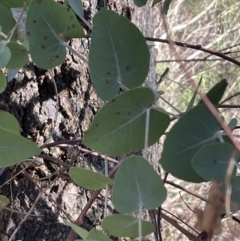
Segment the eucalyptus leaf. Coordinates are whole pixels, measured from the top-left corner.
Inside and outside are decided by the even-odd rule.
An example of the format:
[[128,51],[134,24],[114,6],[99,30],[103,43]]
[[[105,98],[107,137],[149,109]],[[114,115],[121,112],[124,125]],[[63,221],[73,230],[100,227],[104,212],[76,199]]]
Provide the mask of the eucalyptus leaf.
[[18,69],[25,65],[27,63],[28,59],[28,53],[25,47],[22,45],[16,42],[9,42],[7,45],[8,48],[10,49],[11,55],[10,61],[7,63],[6,67],[10,69]]
[[69,171],[69,174],[73,181],[78,185],[86,189],[95,190],[97,190],[103,188],[107,185],[113,185],[113,180],[99,173],[94,172],[94,171],[79,167],[71,167]]
[[[211,181],[214,180],[218,182],[223,182],[226,176],[226,172],[229,164],[229,161],[233,153],[234,149],[234,148],[231,144],[227,143],[211,143],[204,146],[197,151],[194,155],[192,160],[192,164],[195,171],[203,178],[207,181]],[[233,172],[235,175],[236,169],[236,168],[235,167]],[[238,154],[238,158],[239,160],[239,156]]]
[[88,231],[74,224],[75,223],[66,222],[66,225],[70,226],[82,239],[83,237],[83,240],[87,240],[86,239],[89,233]]
[[96,230],[96,228],[94,228],[90,230],[88,235],[86,239],[86,241],[94,240],[101,241],[112,241],[112,239],[111,239],[102,232],[103,231]]
[[9,200],[6,196],[0,195],[0,212],[9,204]]
[[4,129],[4,130],[12,132],[18,134],[20,134],[20,127],[18,122],[16,118],[11,114],[5,111],[0,110],[0,128]]
[[[208,98],[212,103],[212,104],[217,105],[218,105],[219,102],[223,96],[228,85],[227,81],[225,80],[227,79],[223,79],[214,86],[210,89],[206,95]],[[198,103],[201,104],[203,103],[202,100]]]
[[115,176],[115,182],[113,187],[112,200],[115,208],[118,212],[123,213],[131,213],[137,211],[140,207],[144,207],[148,209],[154,209],[162,204],[166,197],[166,190],[160,177],[154,170],[147,160],[139,156],[131,156],[123,161],[120,165],[118,170]]
[[234,129],[237,125],[237,119],[236,118],[232,118],[228,124],[228,126],[231,130],[235,130]]
[[203,146],[209,143],[215,142],[217,139],[217,133],[221,128],[219,124],[211,113],[205,105],[197,105],[179,119],[169,132],[164,143],[162,155],[160,162],[165,171],[170,173],[176,177],[183,180],[196,183],[204,181],[204,179],[198,175],[194,169],[193,169],[191,161],[195,153]]
[[17,134],[15,132],[9,131],[0,127],[0,167],[8,167],[14,165],[23,161],[31,156],[39,154],[42,150],[38,148],[36,144]]
[[2,70],[0,70],[0,93],[1,93],[6,89],[7,83],[6,77],[4,73],[3,74]]
[[[114,214],[109,216],[108,216],[103,220],[102,225],[103,230],[107,232],[109,234],[116,237],[129,237],[134,238],[138,237],[138,219],[135,218],[130,216],[119,214]],[[142,235],[145,236],[153,232],[154,230],[154,226],[152,223],[148,222],[142,220]]]
[[77,20],[75,15],[71,9],[54,1],[50,0],[32,0],[28,10],[26,27],[27,31],[31,53],[31,57],[38,67],[45,69],[49,69],[61,64],[64,62],[66,55],[66,42],[72,38],[78,38],[84,36],[84,32],[81,26]]
[[148,0],[134,0],[135,5],[138,7],[142,7],[142,6],[146,5],[147,1]]
[[83,17],[84,12],[83,11],[82,1],[80,0],[68,0],[68,2],[73,11],[80,17]]
[[11,53],[8,47],[4,44],[0,42],[0,68],[2,68],[6,66],[9,61],[11,57]]
[[7,72],[7,81],[9,82],[15,77],[19,70],[20,69],[8,69]]
[[89,57],[89,64],[91,79],[95,87],[97,94],[104,100],[108,100],[118,94],[121,86],[124,86],[131,89],[141,85],[144,81],[148,73],[150,56],[147,44],[145,39],[137,27],[126,18],[108,10],[102,9],[93,17],[93,28],[91,37],[91,41]]
[[125,92],[110,100],[96,115],[92,124],[89,129],[85,134],[83,141],[84,145],[104,154],[116,156],[121,156],[135,150],[139,150],[144,148],[146,117],[147,110],[150,109],[149,133],[148,140],[148,144],[149,146],[155,143],[164,132],[170,123],[170,119],[168,115],[153,108],[151,108],[154,103],[155,99],[153,92],[147,88],[138,88]]
[[173,0],[165,0],[163,3],[163,12],[166,16],[167,15],[170,5],[172,1]]

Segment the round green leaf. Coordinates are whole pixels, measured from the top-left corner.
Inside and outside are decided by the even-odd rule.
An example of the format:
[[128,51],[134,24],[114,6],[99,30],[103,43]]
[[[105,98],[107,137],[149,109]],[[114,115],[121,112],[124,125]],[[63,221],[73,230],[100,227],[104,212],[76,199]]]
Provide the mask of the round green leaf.
[[94,240],[101,241],[112,241],[112,239],[111,239],[107,236],[101,231],[97,230],[94,228],[92,229],[91,229],[86,239],[86,241]]
[[68,0],[69,4],[72,9],[76,14],[77,15],[80,17],[83,17],[84,12],[83,11],[82,1],[80,0]]
[[78,185],[86,189],[95,190],[97,190],[103,188],[108,184],[109,185],[113,185],[113,180],[99,173],[79,167],[71,167],[69,171],[69,174],[73,181]]
[[115,176],[115,182],[113,188],[112,200],[115,208],[121,213],[131,213],[136,211],[142,206],[148,209],[154,209],[162,204],[166,197],[166,190],[160,177],[154,170],[152,166],[143,158],[139,156],[131,156],[123,161],[120,166]]
[[9,49],[5,44],[1,43],[0,44],[0,68],[2,68],[6,66],[9,61],[11,57],[11,53]]
[[135,5],[138,7],[142,7],[142,6],[146,5],[147,1],[148,0],[134,0]]
[[[194,155],[192,161],[192,165],[195,171],[203,178],[207,181],[211,181],[214,180],[218,182],[223,182],[225,178],[230,158],[234,150],[233,146],[231,144],[227,143],[211,143],[209,144],[204,146],[197,151]],[[235,175],[236,167],[235,169],[234,173]]]
[[86,230],[74,224],[75,223],[66,222],[66,225],[70,226],[82,239],[83,237],[83,240],[86,240],[87,237],[89,232]]
[[28,53],[25,47],[22,45],[16,42],[9,42],[7,45],[7,46],[10,50],[11,54],[11,58],[9,62],[7,63],[6,67],[10,69],[15,69],[20,68],[26,64],[28,60]]
[[7,80],[5,75],[2,71],[1,69],[0,72],[0,93],[2,93],[6,88],[7,84]]
[[[111,235],[117,237],[129,237],[134,238],[138,237],[138,219],[135,218],[130,216],[119,214],[114,214],[104,218],[102,225],[103,230],[110,234]],[[154,226],[152,223],[148,222],[142,220],[142,235],[145,236],[153,232],[154,230]]]
[[30,5],[28,10],[26,27],[28,36],[32,59],[38,66],[44,69],[52,68],[63,63],[66,55],[65,42],[75,37],[84,37],[84,32],[81,26],[77,20],[75,15],[71,9],[54,1],[50,0],[33,0]]
[[11,114],[5,111],[0,110],[0,128],[4,129],[4,130],[13,132],[17,134],[21,133],[20,132],[20,127],[18,122],[16,118]]
[[197,105],[178,120],[177,122],[172,128],[167,135],[164,145],[161,160],[160,158],[160,163],[165,170],[178,178],[191,182],[201,182],[205,180],[198,175],[194,169],[193,169],[191,161],[194,154],[203,146],[216,140],[216,134],[220,129],[220,125],[215,119],[205,105]]
[[9,199],[6,197],[2,195],[0,195],[0,213],[9,203]]
[[[85,134],[83,142],[85,145],[97,151],[108,155],[121,156],[135,150],[139,150],[144,148],[146,117],[147,110],[154,104],[154,94],[149,88],[140,88],[132,90],[123,93],[114,98],[110,101],[97,113],[91,126]],[[164,132],[170,123],[170,119],[168,115],[152,108],[150,110],[149,133],[148,144],[151,145],[155,143]]]
[[41,152],[41,148],[40,150],[35,143],[31,142],[27,139],[14,132],[6,130],[0,127],[0,167],[6,167],[14,165],[23,161],[31,156],[39,154]]
[[102,9],[101,11],[94,16],[89,57],[89,64],[91,79],[96,89],[97,94],[104,100],[108,100],[118,94],[121,85],[123,85],[130,89],[141,85],[144,81],[147,75],[149,68],[149,62],[150,56],[146,42],[139,29],[126,18],[117,14],[112,11]]

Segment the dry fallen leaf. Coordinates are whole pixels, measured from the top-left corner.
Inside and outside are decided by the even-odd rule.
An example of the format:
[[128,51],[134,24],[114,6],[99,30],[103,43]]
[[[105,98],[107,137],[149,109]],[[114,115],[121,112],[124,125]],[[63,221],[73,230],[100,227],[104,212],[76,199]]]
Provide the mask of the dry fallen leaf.
[[212,239],[214,235],[222,233],[221,232],[221,213],[224,207],[225,198],[223,193],[220,188],[217,182],[212,182],[212,185],[209,190],[208,198],[208,202],[207,202],[204,210],[199,209],[197,208],[194,210],[197,215],[197,222],[195,226],[196,229],[207,234],[207,239],[210,240]]

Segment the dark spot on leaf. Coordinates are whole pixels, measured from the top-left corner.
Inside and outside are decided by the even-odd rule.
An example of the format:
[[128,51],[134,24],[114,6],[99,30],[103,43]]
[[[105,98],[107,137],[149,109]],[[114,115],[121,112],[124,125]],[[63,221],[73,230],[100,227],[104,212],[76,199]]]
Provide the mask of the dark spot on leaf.
[[41,45],[41,48],[44,49],[47,47],[45,45]]
[[71,29],[68,25],[67,28],[67,30],[70,30]]
[[70,19],[73,19],[73,17],[74,16],[70,15]]
[[110,72],[108,70],[107,75],[110,75]]
[[70,11],[70,8],[67,8],[67,11]]
[[72,24],[72,28],[75,28],[75,26],[76,25]]
[[30,36],[30,32],[27,32],[27,36]]
[[212,161],[214,164],[218,162],[216,161],[218,160],[214,159]]
[[128,112],[128,115],[131,115],[131,112]]
[[122,113],[118,112],[115,114],[119,115]]
[[59,55],[54,56],[56,57],[57,60],[59,57]]
[[44,40],[45,40],[49,37],[46,36],[44,36]]
[[129,70],[129,66],[128,67],[127,65],[126,70]]
[[36,20],[33,20],[33,23],[36,23]]
[[98,127],[99,126],[98,122],[96,125],[95,123],[95,127]]
[[117,99],[112,99],[112,102],[115,102],[116,100]]
[[106,80],[106,84],[109,84],[109,80]]

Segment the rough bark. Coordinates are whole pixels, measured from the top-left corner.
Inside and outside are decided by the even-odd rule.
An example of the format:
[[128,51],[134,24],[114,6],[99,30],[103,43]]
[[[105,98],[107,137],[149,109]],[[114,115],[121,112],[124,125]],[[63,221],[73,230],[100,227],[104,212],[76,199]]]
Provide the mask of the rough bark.
[[[47,142],[81,138],[89,126],[99,107],[99,101],[91,83],[87,65],[72,54],[68,53],[65,63],[53,69],[54,77],[59,95],[59,106],[57,102],[57,98],[51,76],[48,71],[37,68],[34,64],[30,64],[20,71],[14,79],[9,83],[5,92],[0,95],[0,109],[8,111],[18,119],[24,136],[41,145]],[[70,229],[62,223],[69,217],[72,221],[76,219],[90,197],[91,192],[81,189],[70,181],[60,165],[38,157],[25,171],[34,179],[35,184],[20,172],[29,164],[29,162],[13,168],[7,168],[0,178],[0,194],[5,195],[11,199],[11,209],[25,213],[29,211],[37,197],[41,188],[46,191],[41,197],[34,209],[32,215],[21,226],[13,240],[36,241],[65,241]],[[107,4],[109,8],[130,18],[147,36],[151,36],[153,32],[151,25],[152,15],[150,7],[136,8],[133,3],[126,0],[120,1],[109,0]],[[71,148],[61,147],[44,148],[45,154],[52,156],[72,165],[77,165],[103,172],[103,165],[102,160],[96,157],[82,155],[76,147]],[[0,240],[7,241],[25,215],[7,210],[0,213]],[[88,230],[95,226],[99,225],[103,215],[103,196],[100,196],[88,212],[83,225]],[[85,19],[91,23],[94,15],[104,3],[96,0],[84,0]],[[90,40],[85,39],[79,40],[74,39],[70,44],[73,48],[87,58]],[[155,89],[155,69],[154,58],[152,55],[148,82]],[[155,147],[155,153],[149,151],[150,159],[155,162],[158,158]],[[108,211],[113,211],[110,203]],[[63,210],[67,213],[67,218]]]

